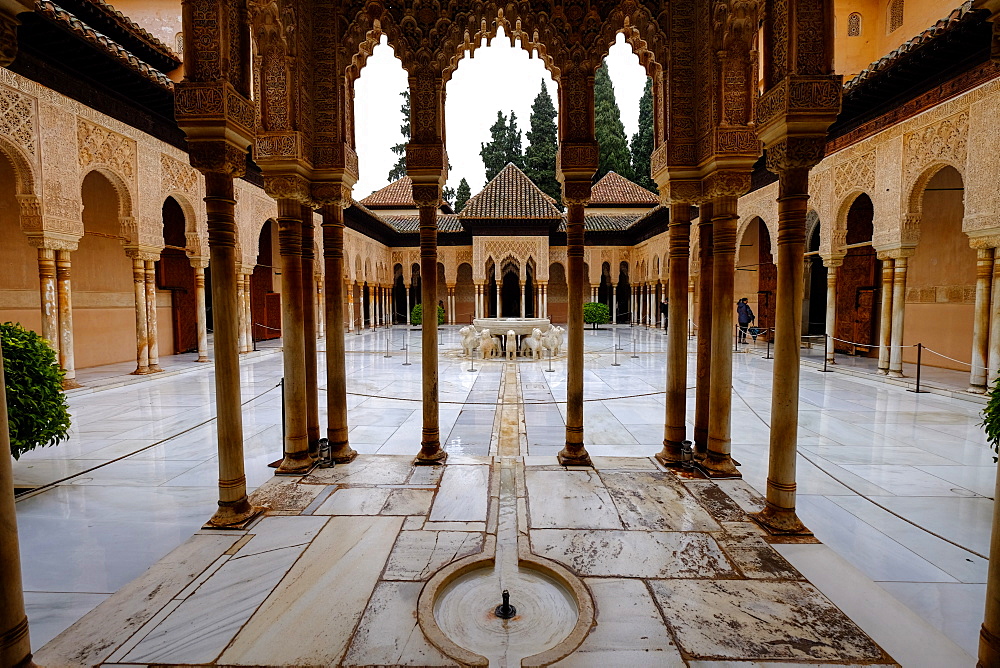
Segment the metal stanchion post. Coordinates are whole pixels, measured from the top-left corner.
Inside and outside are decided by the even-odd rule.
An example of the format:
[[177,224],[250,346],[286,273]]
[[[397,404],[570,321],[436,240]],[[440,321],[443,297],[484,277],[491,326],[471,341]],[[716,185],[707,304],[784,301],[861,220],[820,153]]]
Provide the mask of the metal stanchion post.
[[823,365],[822,372],[828,372],[827,361],[827,357],[829,342],[829,334],[824,334]]
[[[767,344],[766,349],[766,354],[764,358],[765,359],[771,359],[770,352],[772,335],[769,335],[766,341]],[[772,331],[773,333],[773,328]]]
[[391,354],[389,349],[390,343],[390,338],[388,334],[386,336],[385,346],[386,348],[386,354],[383,356],[386,358],[391,358]]
[[613,347],[613,362],[611,366],[612,366],[616,367],[621,365],[617,362],[617,347]]
[[636,359],[639,357],[636,353],[636,339],[633,331],[632,344],[632,349],[633,347],[631,358]]
[[470,372],[475,372],[475,365],[474,367],[476,351],[477,349],[473,348],[473,349],[470,354],[471,363],[470,364],[470,369],[467,370]]
[[548,372],[553,372],[554,370],[552,367],[552,363],[553,353],[552,349],[548,349],[549,355],[549,368],[545,370]]
[[403,366],[407,366],[411,364],[408,361],[408,345],[404,345],[404,357],[405,355]]
[[926,393],[920,389],[921,373],[922,343],[916,343],[917,351],[916,374],[916,382],[914,390],[908,390],[916,393]]

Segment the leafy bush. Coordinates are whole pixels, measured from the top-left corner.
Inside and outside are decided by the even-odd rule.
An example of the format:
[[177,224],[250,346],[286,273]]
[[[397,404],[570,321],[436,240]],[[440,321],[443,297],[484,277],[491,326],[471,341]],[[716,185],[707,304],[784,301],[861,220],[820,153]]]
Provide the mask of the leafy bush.
[[[1000,377],[997,380],[987,393],[988,401],[981,414],[984,420],[980,423],[986,434],[988,445],[992,448],[995,453],[1000,453]],[[998,461],[998,455],[993,456],[994,463]]]
[[63,370],[59,367],[55,352],[45,339],[17,324],[8,322],[0,325],[12,455],[16,460],[22,454],[38,447],[54,445],[67,438],[70,421],[67,402],[62,392]]
[[604,324],[610,322],[610,309],[606,304],[595,302],[590,302],[583,305],[584,322],[588,324],[593,324],[595,328],[599,324]]
[[[422,325],[422,304],[417,304],[412,308],[411,315],[411,325]],[[445,323],[445,311],[442,306],[438,305],[437,310],[438,320],[438,324],[441,325]]]

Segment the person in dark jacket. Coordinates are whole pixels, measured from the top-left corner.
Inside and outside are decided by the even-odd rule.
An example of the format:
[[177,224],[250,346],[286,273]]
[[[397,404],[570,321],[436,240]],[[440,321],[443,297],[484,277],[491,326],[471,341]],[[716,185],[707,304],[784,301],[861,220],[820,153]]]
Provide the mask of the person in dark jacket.
[[748,298],[744,297],[737,302],[737,318],[739,326],[738,339],[738,343],[743,344],[747,344],[747,333],[748,327],[755,321],[755,316],[748,303]]
[[663,299],[660,305],[660,310],[661,320],[664,329],[667,329],[669,307],[667,299]]

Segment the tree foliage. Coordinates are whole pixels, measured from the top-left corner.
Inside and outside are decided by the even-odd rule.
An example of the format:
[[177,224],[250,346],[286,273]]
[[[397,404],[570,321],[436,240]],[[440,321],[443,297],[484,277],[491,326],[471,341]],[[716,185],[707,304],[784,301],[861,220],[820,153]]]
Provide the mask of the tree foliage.
[[466,179],[462,178],[457,189],[455,203],[455,209],[456,213],[460,213],[471,196],[471,189]]
[[607,304],[596,302],[588,302],[583,305],[584,322],[588,324],[593,324],[595,327],[599,324],[604,324],[610,322],[610,310]]
[[[412,325],[422,325],[422,304],[416,304],[411,311],[411,318],[410,320]],[[445,311],[442,306],[438,305],[437,309],[438,323],[440,325],[444,324],[445,320]]]
[[400,131],[403,136],[403,142],[392,146],[391,149],[398,157],[397,161],[389,172],[389,181],[393,182],[407,175],[406,166],[406,146],[411,136],[410,119],[410,94],[408,89],[399,94],[404,98],[404,103],[401,105],[400,110],[403,117],[403,123],[400,127]]
[[55,352],[44,338],[18,324],[9,322],[0,325],[10,436],[11,454],[16,460],[22,454],[38,447],[54,445],[67,438],[70,422],[67,402],[62,392],[63,371],[58,364]]
[[533,103],[530,118],[530,130],[525,134],[528,142],[524,157],[524,170],[526,175],[544,192],[558,201],[561,199],[561,186],[556,177],[556,158],[558,143],[556,118],[557,114],[553,103],[543,80],[540,91]]
[[[1000,453],[1000,378],[998,378],[989,390],[987,396],[988,400],[986,405],[981,414],[983,418],[981,425],[984,429],[988,445],[992,448],[995,453]],[[995,454],[993,459],[996,463],[999,458]]]
[[487,181],[492,180],[509,162],[523,169],[524,163],[521,145],[521,132],[517,129],[516,115],[512,110],[508,121],[499,110],[497,120],[490,129],[491,135],[491,141],[486,144],[482,144],[480,153],[485,167]]
[[653,126],[653,108],[651,87],[652,79],[647,76],[644,91],[639,103],[638,132],[632,136],[631,144],[632,180],[639,185],[654,192],[658,191],[656,186],[650,175],[650,158],[654,149]]
[[595,124],[596,136],[600,149],[598,172],[595,176],[595,182],[612,170],[628,179],[632,179],[631,157],[614,90],[608,71],[606,63],[602,62],[595,75]]

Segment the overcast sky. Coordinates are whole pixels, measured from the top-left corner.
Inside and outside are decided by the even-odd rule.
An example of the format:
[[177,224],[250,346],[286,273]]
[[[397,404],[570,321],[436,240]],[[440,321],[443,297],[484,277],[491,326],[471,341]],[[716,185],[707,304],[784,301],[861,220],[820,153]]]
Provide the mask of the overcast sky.
[[[556,85],[540,60],[529,56],[520,46],[512,47],[505,37],[498,36],[489,47],[483,46],[476,50],[474,58],[463,58],[447,87],[446,104],[447,151],[452,168],[448,185],[456,188],[463,177],[467,179],[474,195],[485,183],[485,170],[479,153],[481,144],[490,141],[489,128],[495,123],[498,109],[506,116],[513,110],[522,133],[522,147],[528,146],[524,134],[530,127],[530,108],[544,81],[557,109]],[[402,121],[400,93],[407,87],[406,73],[383,38],[383,43],[376,47],[355,85],[355,118],[360,177],[352,195],[358,200],[388,184],[388,172],[398,158],[389,148],[403,140],[399,130]],[[607,62],[628,139],[637,131],[638,107],[645,83],[645,74],[623,36],[619,34],[618,41],[611,49]]]

